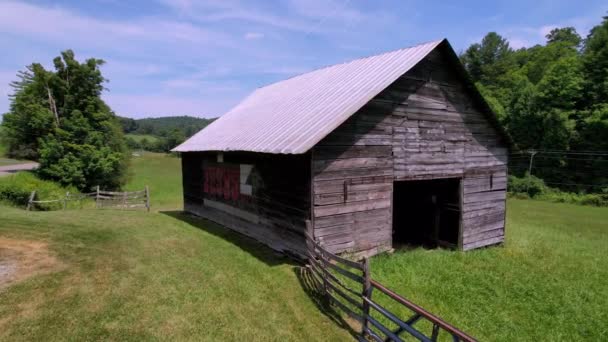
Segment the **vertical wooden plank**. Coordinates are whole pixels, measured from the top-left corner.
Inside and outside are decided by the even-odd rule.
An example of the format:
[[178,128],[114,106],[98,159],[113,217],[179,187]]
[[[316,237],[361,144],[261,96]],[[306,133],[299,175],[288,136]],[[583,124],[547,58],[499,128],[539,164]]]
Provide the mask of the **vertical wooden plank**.
[[457,245],[458,250],[463,250],[463,213],[464,191],[464,177],[462,177],[461,179],[460,177],[459,188],[459,229],[458,236]]

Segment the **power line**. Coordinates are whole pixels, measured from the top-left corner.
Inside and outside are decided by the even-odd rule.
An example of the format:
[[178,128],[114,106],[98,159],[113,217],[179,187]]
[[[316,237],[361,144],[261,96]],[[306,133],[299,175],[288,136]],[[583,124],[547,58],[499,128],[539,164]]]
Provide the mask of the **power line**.
[[527,150],[529,151],[514,152],[510,154],[515,155],[525,155],[526,153],[530,153],[534,152],[536,154],[554,154],[577,155],[591,155],[608,156],[608,151],[570,151],[550,150]]
[[543,183],[548,184],[565,185],[569,185],[586,186],[599,187],[608,186],[608,184],[592,184],[574,183],[569,183],[551,182],[546,182],[546,181]]

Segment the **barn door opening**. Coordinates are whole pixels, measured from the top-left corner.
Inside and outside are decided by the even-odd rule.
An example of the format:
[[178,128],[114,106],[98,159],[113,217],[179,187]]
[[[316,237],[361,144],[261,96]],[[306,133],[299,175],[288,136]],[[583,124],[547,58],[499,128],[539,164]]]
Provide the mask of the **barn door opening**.
[[393,248],[413,246],[423,246],[429,248],[434,248],[439,246],[453,248],[457,247],[459,234],[460,220],[460,178],[443,179],[395,182],[393,194]]

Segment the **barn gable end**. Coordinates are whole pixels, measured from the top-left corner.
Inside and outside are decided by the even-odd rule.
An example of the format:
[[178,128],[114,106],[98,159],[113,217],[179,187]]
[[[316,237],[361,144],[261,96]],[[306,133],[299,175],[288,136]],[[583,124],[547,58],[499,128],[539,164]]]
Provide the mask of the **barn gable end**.
[[461,224],[457,246],[465,250],[502,242],[504,235],[507,145],[502,135],[488,118],[488,114],[468,87],[468,81],[454,70],[452,56],[444,49],[436,49],[412,69],[383,91],[313,148],[313,207],[315,235],[326,247],[335,252],[365,252],[370,255],[393,247],[393,212],[401,210],[393,202],[394,182],[453,178],[460,181],[458,210],[461,217]]

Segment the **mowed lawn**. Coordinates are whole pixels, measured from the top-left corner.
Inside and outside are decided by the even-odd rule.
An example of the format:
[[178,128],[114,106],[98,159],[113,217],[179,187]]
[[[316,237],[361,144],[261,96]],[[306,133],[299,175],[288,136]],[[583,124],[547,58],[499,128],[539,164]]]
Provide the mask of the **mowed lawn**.
[[[151,188],[153,213],[93,209],[29,213],[22,210],[0,206],[0,238],[47,242],[49,250],[59,259],[53,272],[34,276],[0,291],[0,340],[282,340],[352,341],[352,336],[319,310],[300,283],[296,265],[259,244],[212,223],[182,214],[180,160],[170,156],[147,153],[132,160],[133,176],[127,189]],[[608,340],[608,209],[530,201],[508,201],[507,242],[505,246],[463,253],[443,250],[416,250],[372,258],[372,273],[374,278],[483,341]]]
[[127,188],[137,189],[147,184],[151,187],[153,212],[87,209],[49,212],[30,212],[0,205],[0,238],[8,240],[44,241],[59,261],[54,272],[35,276],[0,291],[0,341],[27,340],[213,340],[302,341],[349,340],[351,335],[320,312],[299,282],[298,265],[249,239],[228,231],[217,225],[181,214],[181,178],[178,158],[156,154],[148,154],[133,161],[135,176]]

